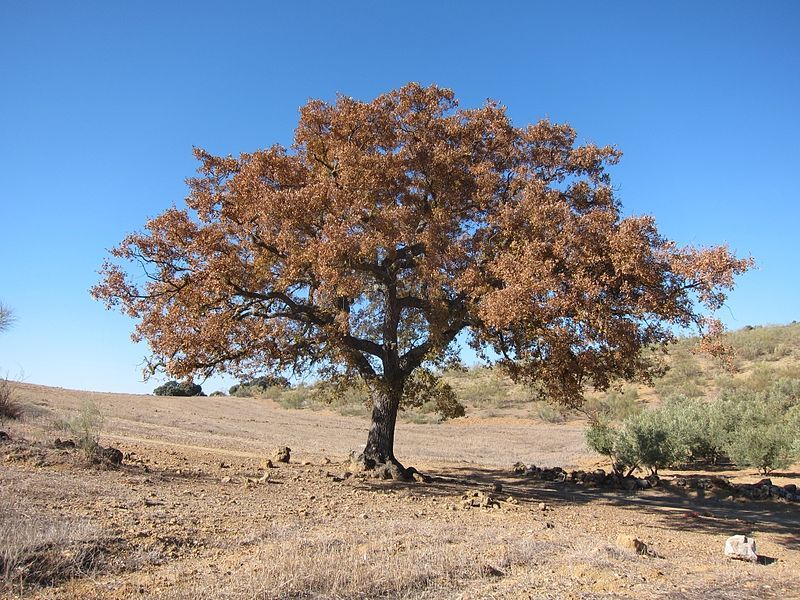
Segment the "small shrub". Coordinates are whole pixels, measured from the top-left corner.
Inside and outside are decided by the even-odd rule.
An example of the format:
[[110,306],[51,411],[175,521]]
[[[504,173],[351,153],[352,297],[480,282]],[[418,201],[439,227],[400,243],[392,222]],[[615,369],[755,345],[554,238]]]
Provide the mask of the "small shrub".
[[563,411],[546,402],[538,402],[534,412],[535,416],[540,420],[549,423],[559,423],[564,422],[565,418]]
[[213,392],[210,395],[210,397],[224,397],[228,395],[223,391],[218,390]]
[[158,396],[175,396],[182,397],[205,396],[201,386],[190,381],[180,383],[174,380],[171,380],[154,389],[153,393]]
[[405,412],[402,417],[405,422],[415,424],[424,425],[433,424],[441,422],[441,419],[431,413],[411,412]]
[[78,448],[82,449],[88,459],[92,459],[96,457],[99,449],[99,438],[102,428],[104,420],[102,413],[96,405],[90,400],[86,400],[82,405],[78,415],[67,421],[64,424],[69,432],[74,438],[75,443]]
[[309,407],[310,397],[310,393],[305,388],[300,388],[292,390],[288,390],[281,388],[273,388],[275,398],[279,405],[286,409],[301,409]]
[[21,418],[22,414],[22,409],[19,403],[13,398],[14,390],[14,383],[6,377],[0,379],[0,423],[10,420],[16,420]]

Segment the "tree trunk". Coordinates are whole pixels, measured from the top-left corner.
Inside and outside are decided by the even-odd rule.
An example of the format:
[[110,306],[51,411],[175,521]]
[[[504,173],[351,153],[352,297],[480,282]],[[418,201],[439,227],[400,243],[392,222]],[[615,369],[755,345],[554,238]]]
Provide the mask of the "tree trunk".
[[364,452],[365,457],[378,463],[384,463],[395,461],[394,452],[394,438],[396,421],[401,394],[394,390],[375,390],[372,395],[373,399],[373,406],[371,423],[366,446]]
[[394,441],[396,420],[402,393],[402,385],[374,387],[371,391],[373,406],[372,417],[366,446],[363,452],[356,460],[367,470],[374,470],[377,476],[389,479],[409,479],[414,470],[404,468],[394,455]]

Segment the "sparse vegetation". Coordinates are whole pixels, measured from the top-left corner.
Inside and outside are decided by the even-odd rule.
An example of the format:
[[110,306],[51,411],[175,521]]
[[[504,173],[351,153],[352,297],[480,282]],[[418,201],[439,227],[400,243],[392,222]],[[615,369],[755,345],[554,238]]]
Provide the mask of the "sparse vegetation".
[[22,408],[20,404],[14,397],[15,382],[6,377],[0,378],[0,423],[10,420],[16,420],[22,417]]
[[22,504],[23,499],[5,496],[0,518],[0,591],[21,591],[34,587],[53,586],[72,578],[90,575],[105,560],[98,527],[87,520],[67,515],[43,516],[30,511]]
[[[9,524],[7,536],[42,540],[44,530],[53,533],[37,549],[12,538],[10,564],[28,564],[26,579],[0,580],[0,596],[88,598],[108,595],[169,598],[399,598],[523,598],[534,589],[544,597],[626,594],[634,576],[639,594],[654,595],[677,584],[692,591],[703,586],[736,589],[741,577],[776,590],[797,588],[798,558],[787,541],[796,528],[796,504],[770,499],[759,540],[778,561],[768,570],[720,569],[720,558],[708,554],[708,545],[721,545],[719,528],[687,527],[684,512],[706,508],[667,484],[647,493],[647,504],[682,507],[680,511],[640,509],[634,504],[617,505],[610,490],[569,494],[572,484],[522,478],[510,472],[509,456],[538,464],[586,467],[595,462],[584,454],[579,423],[549,425],[530,420],[467,421],[414,427],[407,423],[438,419],[436,411],[424,405],[401,415],[400,434],[435,480],[407,486],[344,475],[348,453],[361,442],[365,424],[312,410],[327,405],[319,401],[291,419],[272,403],[233,397],[220,401],[200,398],[190,404],[163,397],[92,394],[20,383],[18,393],[24,402],[44,409],[22,424],[31,442],[21,436],[0,445],[3,474],[0,503],[33,520]],[[52,447],[53,432],[44,429],[56,414],[76,414],[87,399],[115,418],[103,423],[103,439],[115,439],[129,456],[125,470],[91,469],[67,451]],[[612,542],[621,533],[638,535],[668,559],[655,563],[617,549]],[[489,495],[495,482],[503,485],[498,508],[462,508],[463,498],[476,488]],[[262,459],[278,440],[292,447],[292,462],[265,470]],[[727,502],[724,511],[750,519],[758,505]],[[768,390],[780,407],[793,392],[790,381]],[[798,481],[790,472],[769,475],[776,486]],[[356,393],[349,405],[365,413]],[[269,474],[267,482],[252,483],[259,474]],[[739,474],[746,481],[755,479],[752,470]],[[632,449],[616,446],[623,460]],[[552,485],[564,485],[565,494],[553,493]],[[649,580],[655,565],[664,575]],[[795,405],[786,413],[799,419]],[[312,397],[310,386],[299,393]]]
[[290,388],[290,382],[286,377],[273,375],[268,375],[244,381],[234,385],[229,390],[230,396],[247,397],[258,395],[265,395],[270,391],[275,389],[282,390]]
[[103,426],[104,418],[98,406],[92,400],[84,400],[81,404],[77,414],[71,418],[63,419],[58,419],[52,422],[52,427],[65,433],[72,437],[76,447],[82,450],[87,459],[91,460],[96,459],[100,448],[99,439]]

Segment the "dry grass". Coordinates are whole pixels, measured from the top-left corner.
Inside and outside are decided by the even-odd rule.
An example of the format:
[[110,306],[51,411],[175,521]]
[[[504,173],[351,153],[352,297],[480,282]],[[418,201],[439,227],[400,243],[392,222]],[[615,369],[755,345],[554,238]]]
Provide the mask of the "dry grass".
[[[138,439],[155,440],[166,445],[221,449],[228,453],[263,456],[275,447],[286,445],[299,451],[298,460],[313,459],[323,456],[347,456],[350,451],[362,447],[366,439],[369,423],[362,418],[341,416],[329,410],[285,410],[268,398],[202,397],[177,399],[162,397],[96,393],[45,387],[22,383],[17,391],[20,401],[37,409],[38,415],[29,419],[26,426],[33,436],[46,429],[50,440],[60,433],[51,431],[53,422],[69,423],[89,400],[105,414],[100,444],[123,447]],[[402,422],[398,425],[395,446],[398,457],[405,464],[418,466],[430,462],[470,462],[485,465],[509,466],[518,461],[548,466],[570,466],[585,453],[582,424],[543,425],[520,419],[486,419],[467,417],[439,423],[421,424]]]
[[85,576],[95,571],[104,561],[104,554],[99,535],[99,528],[86,520],[64,516],[46,516],[28,513],[20,503],[9,506],[9,498],[5,498],[3,510],[0,514],[0,590],[21,590],[34,586],[51,586],[75,577]]
[[310,532],[300,525],[272,527],[242,539],[242,545],[253,547],[246,562],[217,587],[210,590],[207,583],[185,588],[167,597],[178,599],[217,597],[238,597],[271,599],[298,598],[402,598],[461,589],[468,583],[509,575],[516,569],[529,567],[550,553],[556,544],[510,535],[500,527],[469,531],[466,527],[411,520],[377,522],[373,536],[344,531]]
[[6,377],[0,378],[0,423],[9,420],[16,420],[22,417],[22,408],[18,401],[14,398],[16,383]]
[[[634,496],[555,485],[514,476],[508,468],[513,461],[565,465],[584,454],[581,428],[568,424],[544,426],[531,420],[465,418],[435,425],[400,424],[396,446],[403,460],[435,476],[428,485],[377,481],[344,475],[346,454],[366,440],[367,423],[326,411],[286,410],[265,398],[171,398],[91,393],[20,384],[17,394],[29,417],[15,427],[14,440],[0,445],[0,500],[4,572],[0,596],[96,599],[404,598],[409,599],[667,597],[741,584],[749,597],[764,597],[765,585],[786,596],[798,586],[793,506],[769,504],[762,520],[757,507],[703,505],[716,513],[712,519],[685,516],[693,500],[674,496],[669,486]],[[81,453],[53,448],[53,420],[72,421],[89,399],[106,415],[100,439],[130,454],[120,469],[103,469],[75,459]],[[720,557],[726,535],[757,517],[759,549],[777,560],[769,566],[730,564]],[[612,545],[621,533],[639,536],[667,559],[628,555]],[[464,508],[462,497],[472,490],[491,490],[501,483],[500,509]],[[279,444],[292,447],[292,462],[266,470],[263,459]],[[250,482],[264,473],[271,475],[267,483]]]

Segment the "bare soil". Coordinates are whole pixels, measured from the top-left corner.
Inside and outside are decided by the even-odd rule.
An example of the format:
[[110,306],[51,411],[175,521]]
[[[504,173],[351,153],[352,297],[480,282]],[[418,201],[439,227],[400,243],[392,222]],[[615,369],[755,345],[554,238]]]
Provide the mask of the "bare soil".
[[[48,598],[675,598],[800,598],[800,505],[777,500],[745,501],[678,487],[666,475],[663,487],[637,492],[610,491],[516,477],[510,467],[517,461],[545,466],[593,468],[603,463],[586,452],[581,423],[546,425],[522,419],[467,418],[434,425],[400,424],[397,436],[397,457],[432,477],[431,483],[405,483],[348,476],[348,454],[366,441],[367,421],[320,411],[284,410],[265,398],[172,398],[83,392],[21,384],[15,394],[27,412],[23,420],[1,426],[12,438],[0,443],[0,596]],[[54,448],[58,422],[72,418],[88,399],[105,415],[99,443],[117,447],[127,455],[121,467],[89,464],[80,449]],[[755,537],[762,562],[753,564],[727,560],[722,552],[726,538],[737,533]],[[647,544],[651,553],[640,556],[616,546],[619,535],[633,535]],[[278,445],[292,448],[290,463],[266,464]],[[494,508],[464,507],[475,493],[492,499]],[[770,477],[776,485],[800,481],[797,469]],[[740,482],[760,479],[755,472],[729,472]]]

